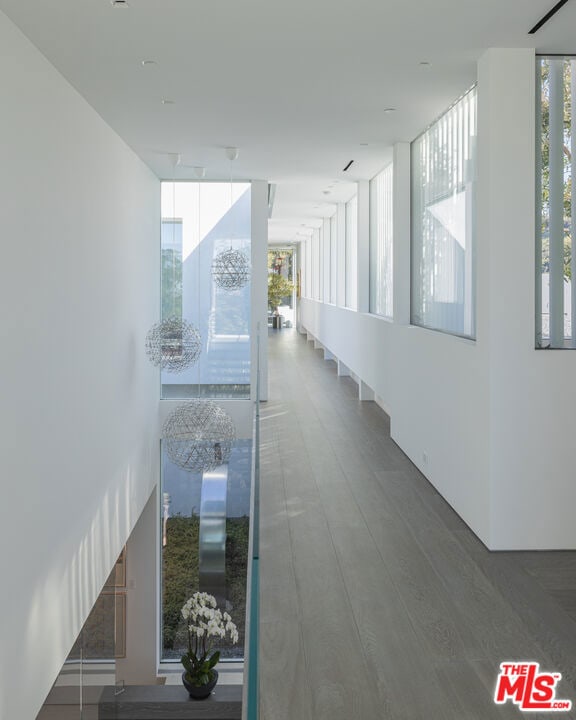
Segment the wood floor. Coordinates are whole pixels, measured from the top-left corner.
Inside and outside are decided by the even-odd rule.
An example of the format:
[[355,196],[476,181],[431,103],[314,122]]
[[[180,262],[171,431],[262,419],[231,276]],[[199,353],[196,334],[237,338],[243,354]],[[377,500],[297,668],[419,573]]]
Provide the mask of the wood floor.
[[[576,552],[490,553],[390,439],[388,418],[375,403],[357,401],[357,385],[349,378],[337,378],[336,367],[294,330],[269,331],[270,399],[262,408],[260,569],[261,573],[260,720],[508,720],[527,716],[510,703],[497,706],[492,701],[499,665],[504,660],[536,660],[544,670],[563,672],[556,697],[576,701]],[[575,713],[527,713],[529,720],[554,717],[576,718]]]

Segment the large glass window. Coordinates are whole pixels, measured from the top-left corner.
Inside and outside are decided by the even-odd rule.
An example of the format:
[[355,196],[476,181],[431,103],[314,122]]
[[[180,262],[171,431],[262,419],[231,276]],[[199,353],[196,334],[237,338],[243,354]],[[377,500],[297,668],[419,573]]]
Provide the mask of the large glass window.
[[576,327],[571,320],[576,314],[576,295],[572,287],[572,268],[576,266],[576,247],[572,241],[576,220],[572,184],[576,161],[572,124],[572,98],[576,90],[576,57],[542,57],[537,59],[538,67],[537,110],[538,116],[537,169],[538,197],[536,232],[537,243],[536,276],[536,348],[576,348]]
[[339,307],[344,307],[346,303],[346,242],[345,223],[346,211],[344,203],[340,203],[337,208],[336,216],[337,220],[337,285],[336,302]]
[[323,303],[330,303],[331,285],[331,227],[329,218],[324,218],[321,230],[321,249],[322,271],[322,292],[321,299]]
[[338,269],[338,218],[336,212],[330,219],[330,295],[329,302],[336,305],[337,295]]
[[476,117],[477,94],[474,87],[454,105],[411,145],[412,182],[412,291],[411,320],[414,324],[466,337],[475,337],[475,250],[474,245],[475,225]]
[[370,312],[376,314],[391,318],[393,313],[393,167],[391,163],[370,182]]
[[246,183],[163,182],[162,187],[162,223],[161,242],[162,276],[162,316],[166,318],[174,315],[190,322],[199,330],[202,341],[201,354],[196,364],[181,373],[161,372],[163,398],[218,397],[248,398],[250,390],[250,281],[240,290],[228,291],[217,286],[212,280],[212,265],[218,254],[231,248],[242,251],[250,262],[251,244],[251,186]]
[[207,592],[215,596],[220,607],[228,611],[239,631],[239,642],[233,646],[227,639],[218,648],[224,658],[235,659],[243,657],[245,623],[251,476],[251,454],[252,444],[250,440],[236,440],[227,464],[205,474],[191,473],[175,465],[162,449],[161,501],[162,597],[161,660],[179,660],[188,640],[180,611],[185,601],[196,591]]
[[358,227],[358,209],[357,196],[355,195],[351,200],[346,203],[345,223],[346,235],[345,241],[346,243],[346,284],[345,301],[346,307],[357,310],[357,249]]

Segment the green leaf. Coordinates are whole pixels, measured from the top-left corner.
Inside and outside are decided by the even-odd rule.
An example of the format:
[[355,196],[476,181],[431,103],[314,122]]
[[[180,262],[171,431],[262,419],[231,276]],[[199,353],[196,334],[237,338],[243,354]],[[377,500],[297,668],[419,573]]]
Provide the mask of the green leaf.
[[219,661],[220,657],[220,651],[216,651],[211,657],[208,661],[208,666],[211,670]]
[[194,672],[194,667],[189,656],[187,655],[182,655],[181,660],[181,662],[183,666],[188,673],[192,675]]

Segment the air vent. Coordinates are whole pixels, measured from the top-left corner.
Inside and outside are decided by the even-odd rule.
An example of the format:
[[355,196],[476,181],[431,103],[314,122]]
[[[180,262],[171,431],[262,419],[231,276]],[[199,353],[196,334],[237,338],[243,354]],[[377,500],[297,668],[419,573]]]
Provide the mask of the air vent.
[[528,34],[534,34],[546,23],[569,1],[567,0],[560,0],[547,14],[543,16],[529,32]]
[[353,164],[354,160],[352,160],[343,168],[343,172],[349,171],[348,170],[351,166]]

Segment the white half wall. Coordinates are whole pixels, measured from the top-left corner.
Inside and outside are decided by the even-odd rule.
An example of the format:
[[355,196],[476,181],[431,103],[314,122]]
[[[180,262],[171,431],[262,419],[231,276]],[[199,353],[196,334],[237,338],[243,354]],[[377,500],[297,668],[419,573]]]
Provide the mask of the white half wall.
[[416,465],[486,544],[490,544],[488,463],[488,420],[487,374],[481,360],[481,353],[472,342],[420,328],[395,324],[379,317],[304,299],[301,303],[302,325],[327,348],[378,396],[391,415],[391,436]]
[[0,463],[3,500],[0,504],[0,574],[4,583],[0,603],[0,718],[34,719],[108,574],[157,481],[159,469],[158,372],[148,363],[143,348],[145,333],[159,315],[159,182],[135,155],[2,13],[0,15],[0,86],[3,92],[0,119],[0,176],[2,260],[0,264],[1,401]]

